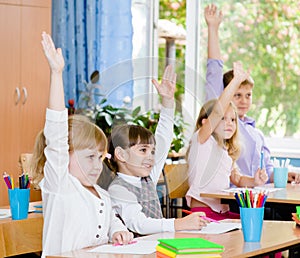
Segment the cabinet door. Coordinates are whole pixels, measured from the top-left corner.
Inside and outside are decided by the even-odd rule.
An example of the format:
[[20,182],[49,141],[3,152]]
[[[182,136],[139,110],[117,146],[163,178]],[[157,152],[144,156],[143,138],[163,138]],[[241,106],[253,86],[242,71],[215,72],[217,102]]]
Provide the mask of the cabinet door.
[[[7,190],[6,186],[2,178],[2,174],[5,170],[9,173],[18,172],[18,157],[20,150],[19,146],[20,141],[19,137],[19,133],[22,129],[19,124],[20,118],[20,103],[16,103],[18,96],[17,92],[20,86],[20,22],[20,8],[15,6],[5,5],[0,5],[0,54],[0,124],[0,177],[0,204],[7,204]],[[6,202],[3,203],[4,198]]]
[[50,8],[30,7],[23,6],[22,9],[22,31],[21,44],[22,48],[21,55],[21,68],[22,105],[21,116],[20,120],[22,124],[21,145],[21,152],[25,153],[32,152],[36,135],[43,128],[45,120],[45,113],[48,102],[50,78],[50,70],[43,52],[41,44],[41,35],[43,31],[50,32],[51,11]]
[[[27,6],[0,5],[0,54],[0,117],[1,121],[0,132],[0,177],[5,170],[14,177],[16,183],[20,172],[19,157],[21,153],[32,152],[35,138],[39,130],[43,128],[45,117],[45,111],[48,101],[48,93],[50,77],[49,69],[42,51],[41,43],[41,35],[42,31],[50,32],[51,8]],[[0,178],[0,205],[8,205],[7,189],[2,178]],[[16,103],[20,94],[20,98],[17,104]]]

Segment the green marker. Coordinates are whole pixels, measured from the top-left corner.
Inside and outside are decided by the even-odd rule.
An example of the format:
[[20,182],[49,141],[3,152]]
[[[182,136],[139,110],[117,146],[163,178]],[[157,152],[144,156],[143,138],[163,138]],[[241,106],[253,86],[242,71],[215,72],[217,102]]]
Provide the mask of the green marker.
[[300,206],[296,206],[296,211],[298,219],[300,219]]

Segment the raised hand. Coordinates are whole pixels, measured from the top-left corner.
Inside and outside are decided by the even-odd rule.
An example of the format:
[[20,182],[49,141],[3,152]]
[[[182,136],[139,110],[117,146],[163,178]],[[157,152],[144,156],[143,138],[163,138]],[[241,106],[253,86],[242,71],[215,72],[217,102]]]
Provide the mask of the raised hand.
[[152,82],[156,88],[159,94],[162,98],[162,104],[164,107],[171,108],[174,106],[174,97],[176,86],[176,76],[177,76],[173,69],[172,65],[168,65],[165,69],[162,80],[161,84],[160,84],[154,79],[152,79]]
[[42,35],[42,42],[41,42],[43,47],[44,53],[47,59],[52,72],[62,72],[64,67],[64,59],[62,54],[62,50],[59,48],[56,49],[52,39],[50,35],[45,32],[43,32]]
[[54,44],[50,35],[44,32],[42,34],[42,44],[44,52],[49,64],[51,72],[50,88],[49,95],[49,103],[48,107],[53,110],[61,111],[65,109],[64,96],[64,91],[62,75],[63,70],[64,66],[64,59],[60,48],[56,49]]
[[216,6],[213,4],[206,6],[204,13],[205,19],[208,26],[212,26],[219,27],[219,26],[223,19],[223,16],[222,11],[218,11]]
[[245,71],[243,68],[243,66],[241,62],[239,61],[235,62],[233,64],[234,79],[239,81],[241,83],[246,80],[250,76],[250,72],[249,71]]

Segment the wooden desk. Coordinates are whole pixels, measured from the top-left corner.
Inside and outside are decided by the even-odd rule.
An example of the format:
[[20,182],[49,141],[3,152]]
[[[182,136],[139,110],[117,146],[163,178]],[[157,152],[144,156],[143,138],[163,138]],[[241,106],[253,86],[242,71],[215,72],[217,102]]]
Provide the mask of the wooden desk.
[[[296,185],[288,184],[287,183],[287,187],[274,192],[269,193],[265,206],[265,207],[270,208],[271,212],[270,219],[274,220],[276,217],[276,210],[277,208],[293,210],[295,205],[300,205],[300,184],[294,184]],[[233,193],[223,192],[225,191],[218,191],[220,192],[210,193],[201,193],[200,195],[201,197],[216,198],[221,199],[222,204],[223,203],[232,203],[236,204],[236,201]],[[275,187],[273,186],[275,185],[271,184],[266,185],[268,186]],[[295,211],[296,213],[296,208]]]
[[[41,213],[29,213],[27,219],[23,220],[13,220],[10,218],[0,220],[0,257],[5,257],[17,255],[27,253],[38,252],[42,252],[42,239],[43,221],[43,217]],[[34,205],[41,204],[41,202],[34,202],[29,204],[32,209]],[[10,208],[8,207],[1,207],[4,208]]]
[[[168,232],[156,234],[144,237],[141,239],[148,240],[155,240],[159,238],[202,237],[225,246],[225,250],[222,254],[222,258],[258,257],[262,255],[273,254],[279,251],[287,250],[287,249],[300,246],[300,228],[296,227],[294,222],[264,221],[261,242],[255,243],[244,243],[243,238],[242,231],[240,230],[230,232],[220,235],[191,234],[185,233],[174,233]],[[155,258],[155,253],[147,255],[111,254],[89,253],[85,252],[91,248],[84,249],[70,252],[55,256],[47,256],[47,258],[67,257],[106,258]]]
[[[292,184],[287,184],[287,187],[274,192],[269,193],[266,203],[274,203],[291,204],[300,205],[300,184],[290,185]],[[226,192],[222,191],[218,191],[220,192],[210,193],[201,193],[200,196],[203,197],[215,198],[224,199],[234,199],[235,201],[234,195],[235,194]],[[268,185],[273,187],[273,184],[268,184]]]

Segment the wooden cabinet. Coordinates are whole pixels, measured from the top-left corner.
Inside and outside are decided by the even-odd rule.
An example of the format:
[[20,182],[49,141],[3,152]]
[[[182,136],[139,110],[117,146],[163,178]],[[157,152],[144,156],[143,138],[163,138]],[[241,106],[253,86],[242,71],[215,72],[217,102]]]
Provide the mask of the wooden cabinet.
[[[12,1],[0,0],[0,106],[0,176],[5,171],[13,176],[16,182],[20,172],[19,159],[20,153],[32,152],[35,138],[37,134],[43,127],[45,119],[45,111],[48,101],[48,92],[50,77],[49,69],[41,47],[41,35],[42,31],[51,32],[51,0],[16,0]],[[7,193],[7,189],[2,178],[0,179],[0,205],[4,205],[8,204]]]

